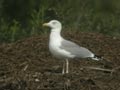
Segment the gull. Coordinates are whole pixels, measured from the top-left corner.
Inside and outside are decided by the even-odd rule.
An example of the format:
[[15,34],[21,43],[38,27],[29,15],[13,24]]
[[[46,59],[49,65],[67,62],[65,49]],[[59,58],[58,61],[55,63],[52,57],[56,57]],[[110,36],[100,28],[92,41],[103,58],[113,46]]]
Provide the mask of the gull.
[[90,58],[94,60],[98,60],[96,61],[100,60],[100,57],[96,55],[86,48],[82,47],[75,43],[65,39],[61,36],[62,24],[57,20],[52,20],[47,23],[44,23],[43,26],[46,26],[51,28],[51,30],[49,40],[49,50],[52,54],[54,56],[59,59],[64,59],[63,67],[62,72],[62,74],[69,73],[69,61],[68,61],[69,59],[80,58]]

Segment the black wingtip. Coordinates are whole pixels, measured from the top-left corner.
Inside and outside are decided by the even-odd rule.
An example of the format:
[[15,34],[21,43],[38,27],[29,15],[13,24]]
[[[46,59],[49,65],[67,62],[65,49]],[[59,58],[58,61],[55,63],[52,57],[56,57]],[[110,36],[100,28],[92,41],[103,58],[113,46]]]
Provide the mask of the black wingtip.
[[93,55],[95,56],[91,59],[97,60],[98,61],[103,59],[103,57],[99,55]]
[[103,58],[103,56],[101,55],[94,55],[95,58]]

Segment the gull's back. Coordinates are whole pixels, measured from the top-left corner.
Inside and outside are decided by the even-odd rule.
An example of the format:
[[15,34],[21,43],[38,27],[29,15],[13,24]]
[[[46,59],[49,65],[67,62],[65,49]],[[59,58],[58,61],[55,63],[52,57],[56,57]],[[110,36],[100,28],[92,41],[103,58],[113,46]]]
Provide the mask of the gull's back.
[[71,55],[73,55],[77,58],[83,58],[92,57],[95,55],[93,53],[86,48],[82,47],[81,47],[73,42],[63,39],[61,43],[61,44],[60,48],[66,50],[66,51],[71,53]]

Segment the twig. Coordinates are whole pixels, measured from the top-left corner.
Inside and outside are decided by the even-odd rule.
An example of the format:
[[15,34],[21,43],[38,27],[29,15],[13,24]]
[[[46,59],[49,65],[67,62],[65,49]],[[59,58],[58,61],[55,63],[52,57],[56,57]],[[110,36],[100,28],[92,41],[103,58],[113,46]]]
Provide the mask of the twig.
[[111,72],[109,73],[113,72],[113,68],[112,70],[110,69],[106,69],[98,67],[82,67],[84,68],[96,70],[102,71]]
[[23,70],[26,71],[28,67],[28,65],[26,65]]
[[37,90],[60,90],[65,88],[40,88]]
[[115,68],[114,67],[111,73],[111,75],[119,69],[120,69],[120,66],[119,66]]

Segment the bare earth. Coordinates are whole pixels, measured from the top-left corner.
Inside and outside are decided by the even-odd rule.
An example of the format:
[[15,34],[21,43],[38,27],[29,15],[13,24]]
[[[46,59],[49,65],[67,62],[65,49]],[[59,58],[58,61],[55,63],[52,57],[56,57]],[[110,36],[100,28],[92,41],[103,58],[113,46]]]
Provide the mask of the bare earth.
[[26,39],[20,40],[14,43],[6,44],[1,44],[0,47],[0,90],[120,90],[120,39],[115,37],[106,36],[101,34],[95,33],[88,33],[78,32],[76,31],[72,32],[68,32],[62,33],[64,37],[77,43],[80,45],[88,48],[95,53],[103,56],[105,60],[99,61],[94,61],[90,59],[84,59],[70,60],[70,73],[68,74],[62,75],[61,73],[63,60],[59,60],[55,58],[49,53],[48,46],[48,36],[50,35],[44,35],[34,36]]

